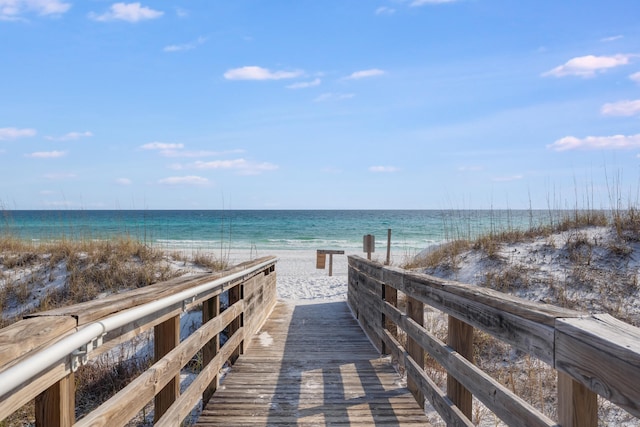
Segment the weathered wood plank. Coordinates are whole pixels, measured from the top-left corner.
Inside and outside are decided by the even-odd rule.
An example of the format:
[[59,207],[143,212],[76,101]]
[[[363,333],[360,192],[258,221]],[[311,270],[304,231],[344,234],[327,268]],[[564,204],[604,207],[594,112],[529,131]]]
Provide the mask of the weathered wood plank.
[[[76,427],[123,425],[136,415],[158,393],[195,354],[201,347],[224,329],[242,310],[242,303],[237,303],[218,316],[205,324],[181,343],[179,347],[175,348],[106,402],[77,423]],[[233,346],[234,340],[230,340],[228,350]],[[240,341],[242,337],[234,339]]]
[[386,314],[390,317],[409,335],[466,388],[470,390],[476,398],[482,402],[501,419],[511,426],[533,427],[531,426],[548,427],[556,426],[556,423],[538,411],[529,404],[506,388],[434,336],[403,313],[386,303],[384,309]]
[[36,351],[65,336],[68,332],[75,332],[76,322],[75,318],[71,317],[46,316],[37,318],[27,319],[21,320],[7,327],[0,330],[0,371],[3,371],[20,360],[22,356],[32,351]]
[[591,390],[623,408],[635,416],[640,418],[640,329],[627,324],[605,314],[588,317],[571,319],[558,319],[556,323],[556,351],[555,368],[559,371],[567,374]]
[[[469,325],[459,320],[452,316],[448,317],[448,345],[460,355],[470,361],[470,363],[474,363],[473,358],[473,328]],[[473,396],[470,391],[463,386],[451,373],[447,374],[447,394],[452,401],[470,421],[472,419],[473,401]]]
[[75,421],[75,383],[74,374],[69,374],[40,394],[35,401],[35,409],[36,427],[71,427]]
[[[554,336],[553,325],[556,317],[571,317],[581,315],[574,311],[561,309],[543,304],[535,303],[488,289],[440,279],[422,274],[413,273],[393,267],[386,267],[355,256],[350,256],[350,265],[354,269],[362,269],[369,277],[382,276],[379,282],[393,287],[409,296],[459,319],[500,339],[552,365],[554,360]],[[355,278],[358,274],[353,272]]]
[[197,426],[262,425],[315,425],[329,423],[333,425],[388,425],[425,426],[427,420],[422,409],[402,385],[388,358],[381,359],[354,319],[344,303],[334,303],[294,306],[279,301],[268,321],[250,341],[248,351],[240,357],[202,412]]

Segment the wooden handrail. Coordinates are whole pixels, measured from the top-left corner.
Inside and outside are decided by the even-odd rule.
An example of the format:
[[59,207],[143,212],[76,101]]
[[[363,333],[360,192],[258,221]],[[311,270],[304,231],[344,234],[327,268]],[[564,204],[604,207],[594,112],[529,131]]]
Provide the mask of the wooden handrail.
[[[4,419],[31,400],[36,400],[36,424],[41,426],[102,425],[124,425],[155,397],[158,414],[156,421],[158,425],[176,425],[173,420],[182,417],[177,424],[188,414],[206,390],[214,390],[217,386],[217,375],[224,363],[242,351],[244,339],[258,331],[276,304],[276,257],[266,257],[253,261],[244,263],[220,273],[199,275],[177,279],[94,301],[36,314],[0,331],[0,373],[55,344],[78,329],[126,311],[154,303],[166,297],[176,300],[193,288],[195,293],[189,300],[172,303],[111,331],[104,337],[104,343],[96,348],[89,348],[86,357],[88,361],[150,329],[155,329],[156,363],[114,396],[76,423],[74,412],[73,362],[76,355],[72,354],[0,398],[0,420]],[[187,390],[180,397],[177,385],[172,386],[172,392],[161,393],[162,389],[179,377],[180,371],[203,347],[208,360],[203,360],[203,369]],[[203,325],[181,343],[175,339],[177,321],[179,314],[203,304]],[[215,309],[219,296],[225,292],[229,294],[230,306],[221,313]],[[224,329],[229,333],[229,340],[219,346],[218,336]],[[24,348],[19,348],[18,340],[25,343]]]
[[[640,334],[640,330],[606,315],[592,315],[529,301],[488,289],[446,280],[379,264],[357,256],[349,256],[348,302],[361,325],[372,341],[381,350],[394,355],[407,372],[408,382],[416,384],[422,393],[417,395],[418,402],[422,404],[421,395],[426,396],[448,425],[470,425],[470,399],[473,395],[510,426],[545,426],[584,427],[597,425],[597,393],[640,419]],[[558,421],[551,420],[474,365],[469,354],[473,334],[471,328],[477,328],[541,360],[558,371]],[[449,344],[443,343],[417,321],[411,301],[417,301],[442,311],[450,316]],[[406,333],[408,345],[415,342],[448,372],[448,388],[446,395],[423,371],[419,353],[406,350],[394,337],[396,328]],[[408,301],[406,314],[397,308],[397,291],[404,293]]]

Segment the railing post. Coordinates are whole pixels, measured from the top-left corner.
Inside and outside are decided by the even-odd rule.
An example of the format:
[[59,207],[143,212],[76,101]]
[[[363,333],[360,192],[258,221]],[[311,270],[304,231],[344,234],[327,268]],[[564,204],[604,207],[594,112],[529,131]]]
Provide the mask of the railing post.
[[[448,324],[448,345],[469,361],[473,362],[473,327],[466,323],[449,315]],[[470,421],[472,418],[472,394],[449,373],[447,376],[447,395],[452,401]]]
[[[239,284],[228,290],[228,302],[230,306],[241,300],[243,297],[243,291],[242,284]],[[228,332],[229,338],[242,326],[243,320],[243,313],[229,324]],[[243,355],[243,343],[242,341],[238,348],[232,354],[230,359],[233,364],[242,353]]]
[[[383,287],[383,299],[392,306],[397,308],[397,289],[391,286],[384,284]],[[390,319],[386,319],[383,314],[383,326],[390,332],[392,336],[397,337],[397,327],[394,322]]]
[[[202,318],[203,325],[207,322],[218,316],[220,312],[219,296],[215,296],[203,302],[203,307]],[[219,335],[217,335],[203,346],[202,355],[202,365],[204,369],[213,359],[219,350]],[[218,386],[218,376],[216,376],[203,392],[203,406],[207,403],[215,392]]]
[[[180,336],[180,315],[173,317],[154,327],[154,354],[155,362],[159,360],[179,344]],[[155,396],[154,403],[154,423],[158,421],[176,399],[179,395],[180,381],[180,375],[179,373]]]
[[[424,304],[416,299],[407,296],[407,316],[412,319],[422,327],[424,324]],[[424,368],[424,349],[414,340],[411,337],[407,336],[407,351],[413,360],[418,364],[420,368]],[[421,407],[424,407],[425,396],[420,390],[417,383],[409,375],[407,378],[407,387]]]
[[37,427],[71,427],[75,422],[75,375],[71,373],[53,385],[36,397],[35,402],[35,415]]
[[586,387],[572,379],[570,376],[562,372],[558,372],[558,414],[559,422],[562,427],[597,427],[598,423],[597,404],[597,395]]

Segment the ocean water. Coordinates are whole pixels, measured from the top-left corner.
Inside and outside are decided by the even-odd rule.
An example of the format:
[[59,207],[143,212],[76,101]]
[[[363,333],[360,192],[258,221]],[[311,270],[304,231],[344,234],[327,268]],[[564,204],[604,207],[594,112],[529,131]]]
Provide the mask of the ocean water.
[[414,254],[432,245],[456,238],[470,238],[488,232],[509,229],[522,229],[547,223],[559,216],[559,212],[538,211],[466,210],[211,210],[44,210],[38,211],[4,210],[0,222],[0,235],[11,235],[23,239],[38,241],[61,239],[106,239],[125,236],[170,250],[191,249],[201,250],[254,249],[264,252],[270,250],[335,249],[353,252],[362,249],[364,234],[375,235],[376,251],[386,251],[388,229],[392,230],[392,252],[397,253]]

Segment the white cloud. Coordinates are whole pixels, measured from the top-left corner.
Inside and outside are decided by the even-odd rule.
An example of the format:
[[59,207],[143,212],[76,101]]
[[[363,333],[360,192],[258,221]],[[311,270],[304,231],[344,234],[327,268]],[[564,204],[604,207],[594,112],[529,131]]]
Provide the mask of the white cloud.
[[10,140],[25,137],[32,137],[37,134],[36,130],[32,129],[24,128],[26,129],[21,129],[10,127],[12,128],[0,128],[0,140]]
[[224,73],[224,78],[230,80],[275,80],[297,78],[304,74],[304,72],[300,70],[288,71],[271,71],[268,69],[257,66],[245,66],[239,68],[231,69]]
[[320,95],[314,99],[314,102],[321,102],[337,100],[341,100],[350,99],[356,96],[352,93],[325,93]]
[[628,77],[633,81],[639,83],[640,83],[640,72],[637,72],[632,74]]
[[176,8],[176,15],[181,18],[184,18],[189,16],[189,11],[185,9],[181,8],[177,7],[179,8]]
[[194,41],[185,44],[169,45],[162,49],[166,52],[177,52],[191,50],[206,42],[207,39],[204,37],[200,37]]
[[603,105],[600,112],[604,115],[621,116],[630,116],[640,114],[640,99],[638,100],[626,100],[620,101],[613,103],[608,103]]
[[617,36],[614,36],[603,38],[599,41],[606,42],[610,42],[618,40],[623,38],[625,36],[619,35],[615,35]]
[[635,135],[591,136],[582,139],[571,136],[564,137],[547,146],[547,148],[557,151],[564,151],[578,149],[627,149],[640,148],[640,134]]
[[92,132],[87,131],[85,132],[70,132],[64,135],[58,137],[48,136],[44,137],[48,140],[55,141],[63,141],[76,140],[87,137],[91,137],[93,136]]
[[348,79],[358,79],[377,76],[385,74],[385,71],[378,69],[369,69],[367,70],[357,71],[345,78]]
[[144,150],[167,150],[182,149],[185,145],[181,143],[170,143],[156,142],[152,142],[142,145],[140,148]]
[[131,3],[125,3],[122,2],[111,5],[110,10],[102,14],[90,13],[89,17],[94,20],[104,22],[120,20],[133,23],[145,20],[157,19],[162,16],[164,12],[156,10],[143,6],[139,2]]
[[71,179],[76,178],[77,175],[73,173],[65,172],[61,172],[59,173],[51,173],[43,175],[44,178],[51,180],[58,180]]
[[523,175],[513,175],[511,176],[494,177],[491,181],[498,182],[510,182],[519,180],[523,179]]
[[573,58],[568,61],[564,64],[542,74],[543,77],[554,76],[554,77],[573,76],[578,76],[586,78],[595,76],[598,73],[604,72],[608,69],[629,64],[630,60],[634,55],[619,54],[612,56],[598,56],[590,55]]
[[195,151],[177,150],[161,150],[160,153],[163,157],[176,158],[197,158],[206,157],[219,156],[227,154],[236,154],[243,153],[246,151],[240,149],[236,150],[230,150],[221,152],[213,151],[199,150]]
[[375,10],[375,14],[378,15],[391,15],[395,13],[396,11],[395,9],[384,6],[380,7],[379,7]]
[[49,151],[47,152],[35,152],[28,154],[24,155],[27,157],[34,158],[58,158],[66,156],[66,152],[62,151]]
[[459,168],[458,166],[458,171],[465,172],[476,172],[484,170],[485,169],[481,166],[460,166]]
[[224,160],[218,160],[206,162],[202,161],[197,161],[193,164],[188,166],[197,169],[206,169],[229,170],[235,170],[242,175],[256,175],[270,171],[277,170],[278,166],[274,164],[266,162],[258,163],[250,162],[241,158],[242,159]]
[[411,7],[424,6],[422,5],[433,4],[440,4],[454,2],[458,0],[413,0],[410,4]]
[[399,169],[393,166],[372,166],[368,168],[370,172],[379,173],[391,173],[399,171]]
[[321,79],[317,78],[313,80],[308,82],[302,82],[294,83],[290,85],[286,86],[288,89],[300,89],[318,86],[319,85],[321,84]]
[[22,15],[28,13],[34,13],[43,16],[53,16],[60,15],[68,11],[71,7],[71,3],[63,2],[59,0],[0,0],[0,20],[20,20]]
[[127,186],[132,184],[132,180],[128,178],[119,178],[115,180],[115,183],[119,185]]
[[209,183],[209,180],[206,178],[198,176],[172,176],[174,177],[169,177],[162,179],[158,181],[159,184],[170,185],[205,185]]

